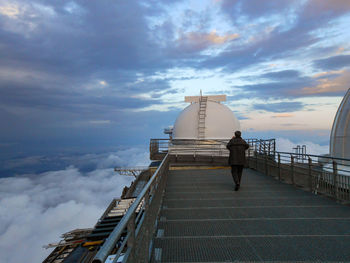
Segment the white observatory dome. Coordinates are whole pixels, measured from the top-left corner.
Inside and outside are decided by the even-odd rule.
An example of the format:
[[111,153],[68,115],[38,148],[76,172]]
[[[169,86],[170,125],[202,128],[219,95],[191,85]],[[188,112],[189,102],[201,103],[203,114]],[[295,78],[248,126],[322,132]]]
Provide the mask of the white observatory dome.
[[[205,114],[203,118],[200,117],[200,101],[194,102],[183,110],[178,116],[175,122],[173,130],[173,139],[231,139],[235,130],[240,130],[240,123],[233,113],[227,106],[223,105],[218,102],[210,100],[210,96],[209,95],[206,103]],[[202,135],[200,135],[199,128],[202,124],[204,126]]]
[[330,144],[330,153],[332,157],[336,157],[341,158],[350,159],[350,101],[350,90],[349,88],[341,103],[336,114],[333,125],[331,133]]

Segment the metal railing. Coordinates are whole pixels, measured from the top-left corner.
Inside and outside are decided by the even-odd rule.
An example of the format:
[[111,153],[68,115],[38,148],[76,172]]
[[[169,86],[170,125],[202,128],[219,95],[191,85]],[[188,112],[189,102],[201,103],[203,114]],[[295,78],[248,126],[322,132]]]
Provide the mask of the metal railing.
[[[227,141],[213,140],[185,140],[179,141],[159,140],[164,144],[170,145],[168,152],[158,168],[121,220],[107,239],[94,258],[93,263],[100,263],[105,262],[106,258],[111,254],[115,254],[115,258],[113,262],[117,262],[119,255],[123,252],[125,256],[122,262],[149,262],[151,254],[151,242],[156,226],[157,218],[160,207],[162,195],[165,188],[166,179],[169,168],[171,155],[173,155],[172,148],[178,146],[181,150],[183,154],[190,153],[203,154],[207,155],[209,149],[212,154],[216,150],[229,152],[225,149]],[[325,156],[284,152],[275,152],[275,139],[268,140],[248,139],[246,141],[250,144],[250,148],[247,152],[248,163],[249,167],[274,177],[281,181],[305,188],[316,194],[322,194],[333,197],[337,200],[345,202],[350,202],[350,160]],[[137,214],[137,208],[143,203],[139,212]]]
[[[169,157],[167,154],[162,162],[136,199],[118,224],[106,240],[103,245],[93,259],[93,263],[104,263],[107,258],[110,254],[115,254],[115,258],[113,262],[117,262],[120,255],[123,251],[124,255],[123,262],[134,262],[137,256],[137,260],[146,262],[149,261],[150,255],[150,243],[153,236],[154,226],[160,205],[162,194],[164,190],[169,164]],[[144,202],[139,212],[137,214],[137,209],[142,202]]]
[[337,200],[346,202],[350,201],[350,160],[341,158],[336,158],[325,156],[284,152],[275,152],[275,155],[270,155],[252,150],[248,150],[248,163],[249,167],[274,177],[281,181],[302,187],[311,191],[316,194],[323,194],[334,198]]
[[168,151],[168,150],[170,139],[151,139],[150,142],[149,148],[150,154],[150,158],[151,160],[158,159],[162,159],[162,158]]
[[[211,139],[213,140],[205,139],[199,139],[195,140],[189,139],[176,139],[172,140],[166,139],[151,139],[150,144],[150,149],[151,155],[164,153],[177,154],[188,155],[186,154],[197,155],[226,156],[230,155],[228,151],[226,147],[228,140]],[[265,139],[267,140],[260,139],[250,138],[246,140],[252,150],[261,153],[265,153],[269,155],[273,155],[276,149],[275,144],[275,139]]]

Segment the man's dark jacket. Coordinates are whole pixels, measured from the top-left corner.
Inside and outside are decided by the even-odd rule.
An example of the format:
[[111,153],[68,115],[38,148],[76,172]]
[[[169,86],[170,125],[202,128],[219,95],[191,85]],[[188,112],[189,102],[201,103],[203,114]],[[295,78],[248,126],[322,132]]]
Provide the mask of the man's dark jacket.
[[244,140],[240,137],[235,137],[231,139],[226,146],[229,151],[230,151],[229,159],[228,161],[229,165],[245,165],[246,161],[245,152],[245,150],[249,148],[249,146],[245,140]]

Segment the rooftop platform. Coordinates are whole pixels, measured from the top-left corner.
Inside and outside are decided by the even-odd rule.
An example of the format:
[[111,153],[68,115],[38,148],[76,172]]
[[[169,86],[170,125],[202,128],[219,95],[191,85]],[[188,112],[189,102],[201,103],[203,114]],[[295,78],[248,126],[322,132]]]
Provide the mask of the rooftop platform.
[[316,195],[291,185],[283,183],[273,178],[251,169],[244,169],[240,191],[234,191],[234,185],[229,169],[192,169],[182,169],[170,170],[166,182],[164,195],[153,245],[152,262],[260,262],[264,261],[285,262],[323,262],[327,261],[350,262],[350,207],[339,203],[327,197]]

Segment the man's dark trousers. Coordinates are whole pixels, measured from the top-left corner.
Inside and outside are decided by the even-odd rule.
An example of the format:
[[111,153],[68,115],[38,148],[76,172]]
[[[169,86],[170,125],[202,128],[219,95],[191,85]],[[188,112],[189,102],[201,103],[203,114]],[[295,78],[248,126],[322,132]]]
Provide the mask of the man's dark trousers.
[[236,185],[240,185],[242,174],[243,169],[244,165],[231,165],[231,171],[233,179]]

